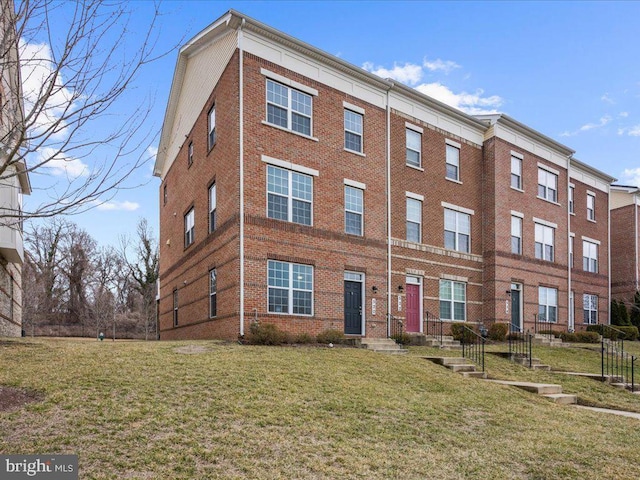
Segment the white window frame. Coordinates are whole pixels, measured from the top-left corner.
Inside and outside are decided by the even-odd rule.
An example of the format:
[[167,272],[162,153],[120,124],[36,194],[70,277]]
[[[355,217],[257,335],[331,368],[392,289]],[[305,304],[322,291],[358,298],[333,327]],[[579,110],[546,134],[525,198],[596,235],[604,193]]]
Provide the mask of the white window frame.
[[[417,168],[422,168],[422,155],[421,151],[422,139],[422,134],[412,128],[406,127],[406,165]],[[410,158],[410,151],[417,155],[418,161],[416,165]],[[414,142],[410,142],[410,137],[413,137]],[[410,145],[416,141],[417,139],[417,145]]]
[[[284,315],[288,315],[305,316],[309,317],[313,316],[314,308],[314,267],[310,265],[286,262],[277,260],[268,260],[267,265],[267,298],[268,312]],[[294,291],[303,292],[310,292],[310,313],[294,313]],[[287,311],[280,312],[272,310],[272,306],[270,302],[270,292],[273,290],[287,291]],[[310,269],[310,276],[311,288],[294,288],[294,270],[296,266],[306,269]],[[275,264],[286,265],[287,269],[287,286],[272,285],[272,279],[270,275],[272,268]]]
[[191,166],[193,163],[194,150],[193,143],[191,140],[188,146],[188,166]]
[[595,201],[596,199],[595,194],[589,193],[587,193],[587,219],[591,221],[596,221],[595,212]]
[[583,239],[583,270],[587,272],[598,273],[598,244],[589,240]]
[[[266,78],[265,90],[266,102],[265,123],[306,137],[312,137],[313,133],[313,95],[270,78]],[[286,106],[273,102],[269,102],[269,83],[277,85],[286,90],[287,94],[287,104]],[[269,106],[270,104],[277,108],[282,109],[286,111],[287,121],[286,127],[269,121]],[[310,113],[295,110],[293,106],[293,92],[302,96],[308,98],[310,103],[309,107]],[[293,114],[309,119],[309,131],[308,133],[294,129]]]
[[216,228],[217,217],[216,213],[217,203],[217,189],[215,181],[214,183],[210,185],[208,193],[209,201],[209,212],[208,219],[209,223],[208,230],[211,234]]
[[185,248],[186,248],[193,244],[195,240],[195,211],[193,206],[184,216],[184,228]]
[[589,325],[593,325],[598,323],[598,303],[599,299],[597,295],[589,294],[583,294],[583,323]]
[[[364,230],[364,190],[350,185],[345,185],[344,188],[345,216],[345,233],[359,236],[363,236]],[[360,232],[348,231],[348,224],[347,219],[350,214],[359,216],[360,220]],[[359,197],[359,203],[353,204],[354,203],[349,204],[347,200],[349,191]]]
[[574,268],[574,252],[575,236],[572,234],[570,234],[569,241],[569,256],[570,268]]
[[208,147],[209,151],[215,144],[216,142],[216,133],[215,129],[216,125],[216,105],[214,104],[209,111],[207,116],[208,120]]
[[[535,222],[535,258],[547,261],[554,262],[555,254],[555,228],[551,226]],[[551,247],[551,251],[550,256],[547,250],[547,247]],[[540,254],[539,251],[538,245],[540,245]]]
[[[471,214],[444,207],[444,248],[464,253],[470,253],[472,248],[471,243],[471,222],[472,216]],[[451,230],[447,229],[447,212],[449,212],[455,216],[455,229]],[[461,223],[462,216],[468,217],[468,223],[469,229],[467,233],[461,230]],[[453,248],[447,247],[446,234],[448,232],[453,233],[454,243]],[[467,246],[469,248],[466,250],[461,249],[460,242],[460,238],[465,234],[468,238]]]
[[[448,141],[446,144],[446,170],[445,175],[447,179],[456,181],[460,182],[460,154],[461,150],[460,146],[454,145]],[[449,176],[449,167],[454,168],[455,176]]]
[[[523,227],[523,220],[520,216],[512,215],[511,218],[511,253],[513,254],[522,255],[522,249],[523,243],[522,239]],[[514,241],[517,240],[517,248],[514,248]]]
[[[267,197],[266,201],[267,213],[266,211],[267,218],[272,218],[278,220],[285,221],[302,225],[313,226],[313,195],[314,181],[313,176],[297,171],[279,167],[274,165],[268,164],[267,166],[266,191]],[[276,192],[271,192],[269,189],[269,170],[272,169],[287,173],[287,193],[286,195]],[[273,195],[287,198],[287,220],[269,216],[269,195]],[[296,176],[308,178],[310,182],[311,192],[310,199],[295,197],[293,195],[293,183]],[[293,202],[294,200],[310,204],[310,214],[309,223],[293,222]]]
[[173,323],[174,327],[178,326],[178,320],[179,322],[178,313],[179,306],[178,301],[178,288],[174,289],[172,294],[173,296]]
[[[217,272],[215,268],[214,268],[209,271],[209,318],[215,318],[217,315]],[[214,301],[215,303],[215,309],[214,306]]]
[[575,194],[575,187],[571,185],[570,184],[569,193],[569,213],[574,215],[575,211],[575,200],[574,202]]
[[538,167],[538,197],[556,204],[558,200],[558,174],[541,167]]
[[[407,196],[406,199],[406,239],[411,242],[418,243],[422,243],[422,215],[423,203],[420,199]],[[418,225],[418,239],[409,239],[409,224]],[[416,218],[412,216],[410,218],[410,204],[418,208],[418,217]]]
[[[345,107],[344,110],[344,131],[345,133],[344,138],[344,149],[348,151],[357,153],[362,154],[364,150],[363,140],[364,124],[364,114],[358,112],[351,108]],[[355,150],[347,147],[347,133],[356,136],[360,138],[360,150]],[[359,118],[360,128],[360,132],[347,127],[347,119],[348,113],[355,116],[354,118]]]
[[[523,190],[522,175],[522,169],[523,159],[517,156],[512,154],[511,157],[511,177],[510,184],[512,188],[519,190]],[[516,185],[513,184],[515,180]]]
[[[439,311],[440,319],[444,320],[448,320],[456,322],[462,322],[466,321],[467,317],[466,313],[467,301],[466,289],[467,285],[466,283],[447,279],[440,279],[439,288]],[[463,304],[463,318],[456,318],[455,304]],[[456,286],[460,287],[461,285],[464,298],[462,300],[458,299],[456,300],[455,296]],[[443,298],[443,286],[450,285],[451,298]],[[443,315],[443,309],[442,307],[443,303],[448,303],[451,314],[449,317]]]
[[[549,287],[538,286],[538,321],[544,323],[551,323],[558,324],[558,289]],[[549,320],[552,315],[553,319]]]

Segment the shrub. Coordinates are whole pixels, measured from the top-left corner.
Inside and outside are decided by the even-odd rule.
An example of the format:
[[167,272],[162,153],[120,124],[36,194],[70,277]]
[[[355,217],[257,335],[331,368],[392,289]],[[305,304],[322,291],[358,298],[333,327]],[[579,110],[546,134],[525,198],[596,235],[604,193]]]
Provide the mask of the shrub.
[[629,318],[629,314],[625,304],[621,301],[611,300],[611,324],[617,326],[630,326],[631,322]]
[[560,334],[560,338],[561,338],[563,342],[573,343],[578,342],[576,334],[577,333],[563,332]]
[[519,341],[523,339],[524,334],[516,332],[511,332],[506,335],[506,340],[510,340]]
[[317,335],[317,342],[323,344],[330,344],[328,343],[338,344],[343,342],[345,338],[344,334],[342,331],[335,329],[329,329],[325,330]]
[[635,326],[618,326],[617,329],[623,331],[625,335],[623,339],[626,340],[630,341],[634,341],[638,339],[639,335],[639,331],[637,327]]
[[315,342],[315,338],[310,335],[310,334],[306,333],[302,333],[297,335],[294,339],[294,343],[299,344],[310,344]]
[[412,336],[405,332],[401,332],[403,333],[398,333],[392,336],[391,338],[401,345],[408,345],[410,344],[412,340]]
[[489,327],[488,334],[489,339],[496,341],[504,341],[506,337],[508,330],[508,325],[504,323],[494,323]]
[[560,337],[561,336],[563,332],[556,331],[551,329],[544,329],[542,330],[538,330],[537,334],[552,335],[556,337]]
[[463,324],[451,324],[451,334],[455,340],[462,341],[464,335],[464,340],[468,342],[475,342],[476,338]]
[[635,326],[640,328],[640,291],[636,291],[633,301],[630,306],[630,318],[631,324]]
[[589,331],[578,331],[573,334],[575,337],[575,341],[579,343],[598,343],[600,340],[600,336],[597,332]]
[[290,338],[287,333],[279,329],[276,325],[268,323],[251,323],[250,332],[247,339],[249,344],[260,345],[279,345],[290,342]]
[[[610,329],[598,324],[599,325],[589,325],[586,331],[595,332],[605,337],[614,340],[620,339],[633,341],[638,339],[639,335],[638,327],[632,326],[617,326],[613,327],[617,330]],[[617,331],[623,332],[619,334]]]

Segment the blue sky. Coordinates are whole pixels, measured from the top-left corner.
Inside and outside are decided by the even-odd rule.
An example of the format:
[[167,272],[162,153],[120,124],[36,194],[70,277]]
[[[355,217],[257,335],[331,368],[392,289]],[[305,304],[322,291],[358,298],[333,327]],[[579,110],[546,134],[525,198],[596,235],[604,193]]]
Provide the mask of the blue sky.
[[[619,183],[640,185],[640,28],[640,2],[298,2],[164,1],[158,25],[160,51],[187,40],[232,8],[345,60],[386,77],[390,76],[467,112],[501,111],[575,150],[577,158],[619,179]],[[148,166],[139,170],[129,184],[143,186],[119,192],[103,206],[72,218],[103,244],[116,244],[120,234],[134,234],[136,221],[145,216],[157,232],[159,178],[151,177],[151,160]],[[158,133],[161,127],[177,55],[173,53],[150,66],[136,79],[136,95],[153,97],[153,108],[148,127]],[[131,43],[145,29],[153,4],[146,2],[132,2]]]

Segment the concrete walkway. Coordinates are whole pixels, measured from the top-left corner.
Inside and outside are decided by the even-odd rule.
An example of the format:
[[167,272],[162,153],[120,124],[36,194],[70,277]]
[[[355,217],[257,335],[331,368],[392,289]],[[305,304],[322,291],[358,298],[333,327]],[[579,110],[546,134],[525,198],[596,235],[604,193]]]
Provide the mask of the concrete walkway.
[[627,411],[624,411],[609,409],[594,407],[576,405],[576,408],[584,409],[593,411],[601,413],[606,413],[633,418],[640,419],[640,413],[631,412]]

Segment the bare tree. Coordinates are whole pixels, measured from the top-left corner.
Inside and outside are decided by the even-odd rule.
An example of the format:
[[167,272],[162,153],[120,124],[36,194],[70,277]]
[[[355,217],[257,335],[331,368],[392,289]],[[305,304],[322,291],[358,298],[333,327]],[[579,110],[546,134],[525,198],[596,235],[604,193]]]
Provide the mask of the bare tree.
[[[0,144],[6,146],[8,159],[0,168],[0,183],[25,171],[34,176],[39,173],[40,186],[45,194],[41,203],[24,206],[23,211],[7,212],[3,217],[2,222],[16,224],[19,218],[49,217],[63,213],[76,213],[90,208],[114,195],[132,173],[151,157],[147,150],[154,138],[156,126],[146,123],[154,99],[131,91],[140,72],[147,65],[164,54],[156,54],[158,5],[154,4],[145,28],[132,37],[130,8],[136,3],[87,0],[64,2],[56,0],[18,0],[15,6],[15,16],[0,37],[0,69],[16,68],[17,58],[10,52],[19,51],[24,103],[23,120],[1,135]],[[2,0],[2,13],[7,16],[12,0]]]

